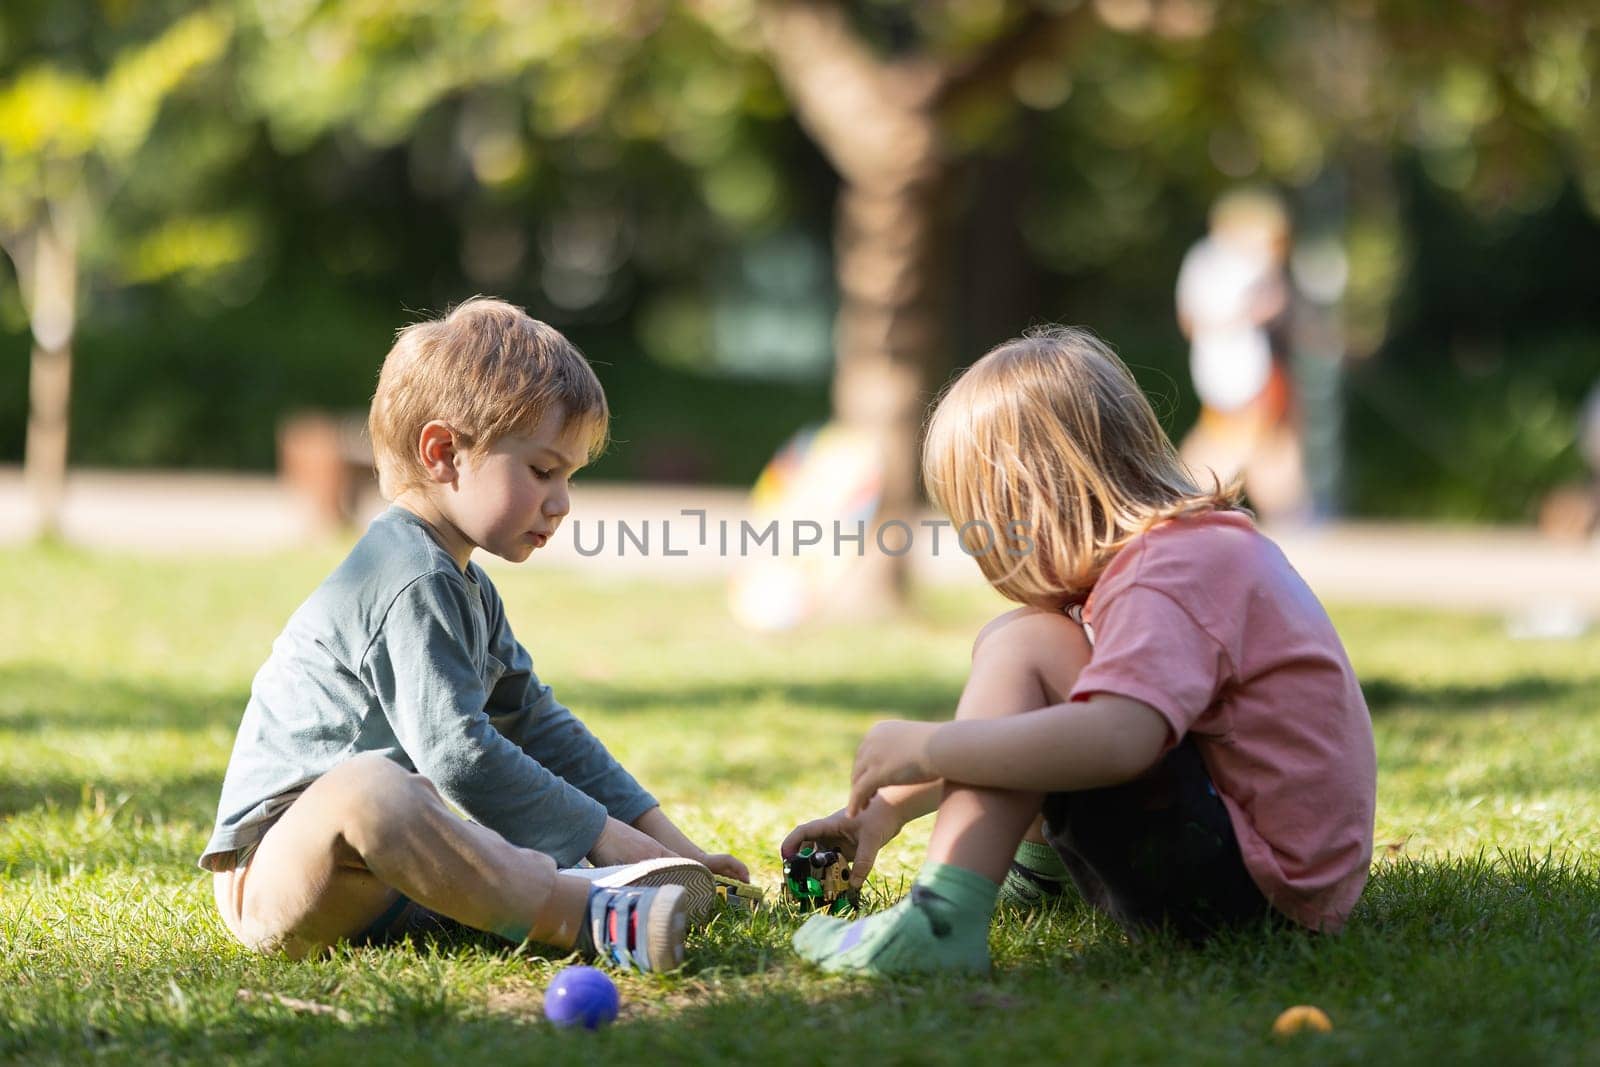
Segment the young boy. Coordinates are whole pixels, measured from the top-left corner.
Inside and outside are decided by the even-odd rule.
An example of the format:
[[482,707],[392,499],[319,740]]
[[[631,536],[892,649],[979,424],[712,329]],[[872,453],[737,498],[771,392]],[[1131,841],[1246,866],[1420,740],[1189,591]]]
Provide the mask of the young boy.
[[[609,413],[603,390],[582,355],[559,332],[503,302],[475,298],[440,319],[404,328],[384,362],[369,419],[382,493],[391,503],[336,570],[293,615],[255,679],[225,777],[215,830],[199,862],[213,872],[216,903],[229,930],[246,946],[299,958],[342,941],[371,941],[428,912],[519,942],[531,940],[645,970],[669,970],[681,964],[685,925],[713,899],[712,871],[747,881],[747,869],[730,855],[707,855],[674,826],[655,801],[536,676],[487,575],[469,559],[475,547],[519,563],[548,541],[570,508],[569,480],[605,443]],[[605,870],[565,871],[586,857]]]

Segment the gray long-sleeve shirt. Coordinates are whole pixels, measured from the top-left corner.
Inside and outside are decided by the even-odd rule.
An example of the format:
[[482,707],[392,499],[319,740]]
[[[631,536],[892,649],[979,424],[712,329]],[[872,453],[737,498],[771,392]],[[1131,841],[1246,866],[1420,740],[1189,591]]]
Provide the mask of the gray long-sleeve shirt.
[[356,753],[378,752],[431,780],[445,798],[473,819],[520,846],[541,850],[568,867],[588,853],[609,815],[629,824],[657,803],[535,675],[529,655],[513,635],[494,585],[475,563],[463,575],[418,517],[393,506],[376,519],[345,560],[291,617],[254,681],[225,776],[215,829],[198,863],[210,870],[232,867],[234,854],[260,841],[274,820],[317,778]]

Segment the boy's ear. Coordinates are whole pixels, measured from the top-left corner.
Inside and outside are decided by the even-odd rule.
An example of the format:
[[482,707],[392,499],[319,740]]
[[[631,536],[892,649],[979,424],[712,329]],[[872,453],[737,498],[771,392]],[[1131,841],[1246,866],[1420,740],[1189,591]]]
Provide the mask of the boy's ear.
[[455,482],[457,477],[457,458],[459,451],[455,433],[448,425],[438,420],[433,420],[424,425],[418,438],[418,458],[431,480],[443,484]]

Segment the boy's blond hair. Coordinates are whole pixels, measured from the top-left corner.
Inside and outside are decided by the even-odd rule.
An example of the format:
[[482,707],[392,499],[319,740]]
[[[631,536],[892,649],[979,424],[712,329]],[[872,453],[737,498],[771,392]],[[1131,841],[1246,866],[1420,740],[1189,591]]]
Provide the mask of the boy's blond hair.
[[1090,331],[1067,327],[1043,327],[993,349],[947,387],[932,416],[923,450],[923,479],[934,500],[950,516],[989,582],[1003,595],[1020,603],[1056,610],[1085,597],[1113,556],[1133,537],[1165,519],[1200,511],[1238,507],[1237,487],[1202,489],[1179,459],[1143,392],[1121,360]]
[[436,419],[448,424],[469,454],[479,455],[509,433],[530,433],[553,406],[559,406],[568,429],[587,442],[586,459],[592,460],[605,448],[610,414],[603,389],[582,353],[558,331],[504,301],[478,297],[457,306],[440,319],[417,323],[400,330],[381,370],[368,421],[382,494],[387,500],[427,482],[416,450],[422,426]]

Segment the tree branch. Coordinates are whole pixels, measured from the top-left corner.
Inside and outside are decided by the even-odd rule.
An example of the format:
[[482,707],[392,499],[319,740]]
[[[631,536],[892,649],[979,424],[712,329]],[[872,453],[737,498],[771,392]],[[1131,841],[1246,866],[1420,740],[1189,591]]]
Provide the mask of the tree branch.
[[932,102],[934,109],[941,114],[957,108],[970,97],[991,90],[994,86],[1008,82],[1017,71],[1033,60],[1060,57],[1074,32],[1086,20],[1032,7],[1007,33],[967,60],[948,69]]
[[1072,33],[1087,19],[1031,7],[1010,30],[963,63],[942,62],[924,54],[888,61],[874,54],[855,30],[838,0],[764,0],[758,7],[761,28],[776,71],[802,125],[845,179],[860,183],[904,182],[925,174],[937,161],[939,146],[938,120],[973,96],[1005,85],[1016,71],[1031,61],[1062,55]]
[[941,79],[937,65],[922,61],[884,62],[859,40],[841,6],[829,0],[774,0],[759,6],[762,32],[777,73],[801,122],[841,175],[853,182],[871,184],[921,173],[933,164],[937,149],[937,131],[924,104]]

